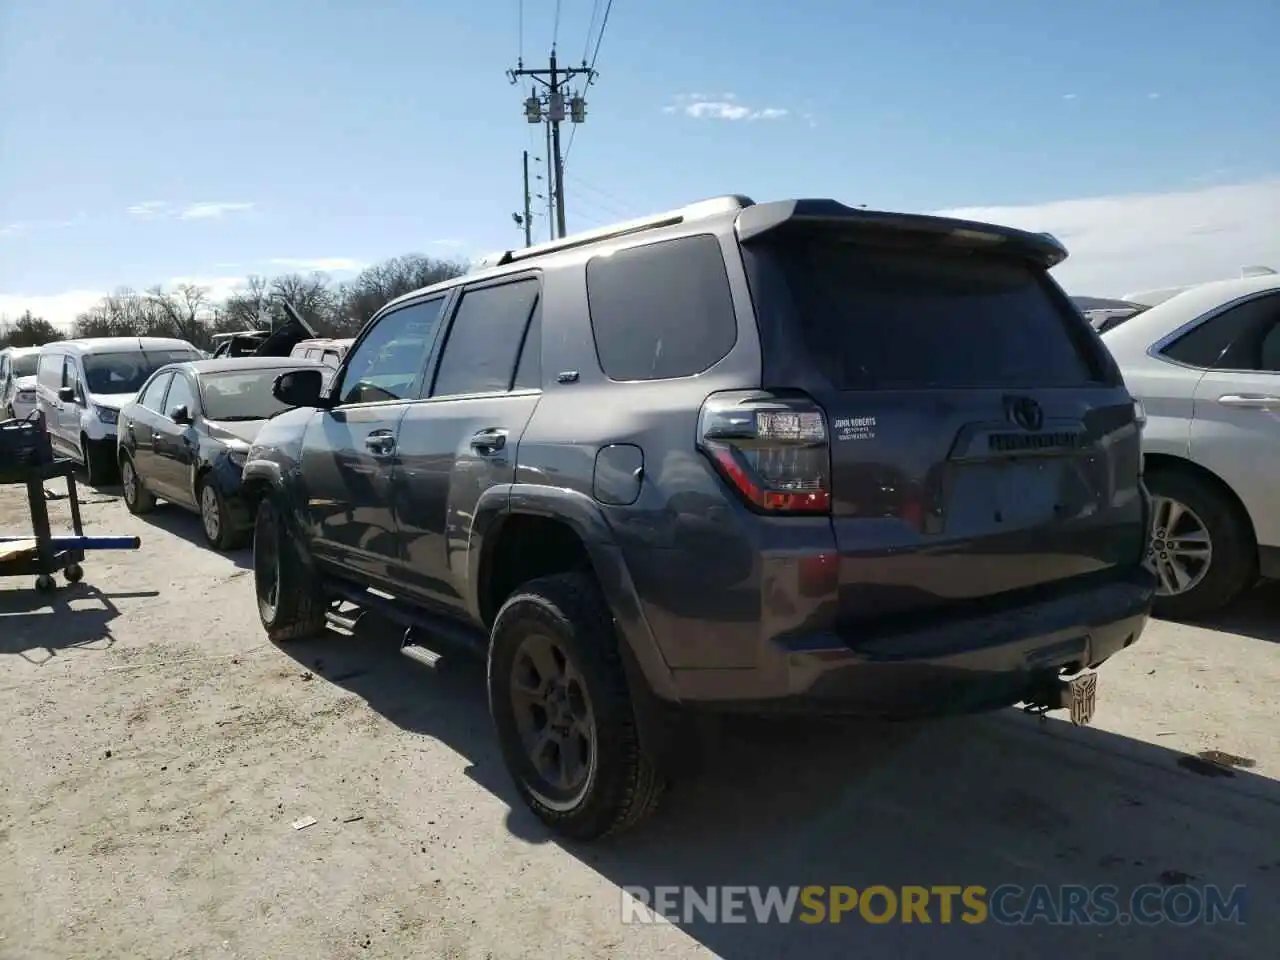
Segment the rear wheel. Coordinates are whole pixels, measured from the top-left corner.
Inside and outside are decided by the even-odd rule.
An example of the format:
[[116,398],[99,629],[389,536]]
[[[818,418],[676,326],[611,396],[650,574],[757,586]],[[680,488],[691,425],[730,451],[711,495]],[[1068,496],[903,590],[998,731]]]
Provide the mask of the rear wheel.
[[1224,608],[1255,582],[1257,575],[1257,551],[1249,524],[1240,507],[1216,485],[1192,473],[1179,470],[1159,470],[1144,477],[1153,501],[1152,535],[1146,558],[1159,579],[1154,609],[1156,616],[1178,619],[1200,617]]
[[153,509],[155,505],[155,498],[145,487],[137,472],[131,457],[127,453],[121,457],[120,469],[123,498],[127,509],[135,515],[145,514]]
[[666,784],[642,751],[612,618],[592,578],[582,574],[560,574],[528,582],[506,601],[493,624],[488,663],[488,690],[491,713],[505,762],[525,803],[545,824],[566,837],[588,841],[632,827],[654,810]]
[[253,540],[253,564],[256,596],[260,620],[270,639],[276,643],[311,638],[321,633],[325,625],[325,603],[319,580],[301,558],[284,525],[284,520],[274,502],[269,497],[263,499],[258,509]]

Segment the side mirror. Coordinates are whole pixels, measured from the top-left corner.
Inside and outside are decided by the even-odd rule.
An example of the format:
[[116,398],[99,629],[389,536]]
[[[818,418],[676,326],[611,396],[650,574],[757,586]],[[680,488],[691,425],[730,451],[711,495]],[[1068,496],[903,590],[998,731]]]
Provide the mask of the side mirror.
[[68,403],[75,403],[78,399],[75,387],[65,386],[58,389],[58,398],[61,402]]
[[192,420],[189,409],[186,405],[177,405],[170,411],[169,416],[174,423],[182,425],[190,424]]
[[324,395],[324,376],[320,369],[304,369],[286,372],[280,375],[274,381],[272,391],[274,398],[289,407],[322,407],[326,405]]

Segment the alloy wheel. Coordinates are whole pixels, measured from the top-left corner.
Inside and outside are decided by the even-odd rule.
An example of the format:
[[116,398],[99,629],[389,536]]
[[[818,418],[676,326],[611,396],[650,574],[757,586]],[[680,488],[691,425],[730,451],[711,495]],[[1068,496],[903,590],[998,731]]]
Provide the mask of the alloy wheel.
[[1208,528],[1198,514],[1185,504],[1168,497],[1153,497],[1153,528],[1146,561],[1158,577],[1157,596],[1175,596],[1186,593],[1200,584],[1210,569],[1213,547]]
[[584,678],[559,645],[547,636],[535,634],[525,638],[516,652],[510,679],[510,696],[517,728],[527,759],[538,782],[530,785],[552,805],[569,807],[575,804],[588,787],[596,764],[597,738],[595,716]]
[[210,484],[205,484],[201,489],[201,495],[200,512],[206,535],[210,541],[216,543],[220,535],[222,527],[222,519],[216,492]]

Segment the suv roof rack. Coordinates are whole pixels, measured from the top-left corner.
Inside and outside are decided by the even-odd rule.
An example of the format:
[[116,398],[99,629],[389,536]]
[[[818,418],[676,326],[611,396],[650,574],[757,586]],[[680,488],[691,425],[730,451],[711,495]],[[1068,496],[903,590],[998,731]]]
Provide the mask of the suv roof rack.
[[716,197],[695,202],[674,210],[622,222],[524,248],[502,251],[479,258],[469,269],[468,273],[505,265],[615,238],[735,212],[754,205],[752,198],[736,194]]

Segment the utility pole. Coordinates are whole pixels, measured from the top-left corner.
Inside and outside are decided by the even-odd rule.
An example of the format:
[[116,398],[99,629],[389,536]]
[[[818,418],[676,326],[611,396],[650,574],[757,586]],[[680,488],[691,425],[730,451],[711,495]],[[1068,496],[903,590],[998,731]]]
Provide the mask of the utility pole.
[[523,222],[525,241],[525,247],[532,246],[532,201],[529,174],[529,154],[526,149],[523,153],[523,181],[524,189]]
[[548,227],[549,239],[553,240],[557,238],[556,228],[557,224],[556,212],[557,208],[557,199],[559,192],[558,183],[554,175],[554,168],[552,154],[551,129],[550,124],[545,125],[546,142],[545,153],[547,169],[547,177],[548,189],[547,193],[548,213]]
[[[526,69],[521,58],[516,68],[508,71],[508,77],[514,86],[522,77],[531,77],[536,83],[525,103],[525,114],[528,124],[545,123],[547,127],[549,189],[548,194],[553,232],[561,238],[566,234],[566,221],[560,131],[560,124],[567,118],[574,124],[585,122],[587,101],[579,94],[571,91],[567,105],[563,89],[578,77],[585,78],[586,86],[595,80],[596,72],[584,60],[580,67],[563,67],[558,63],[554,46],[550,54],[548,68]],[[541,84],[544,89],[543,95],[539,95],[537,84]]]
[[529,154],[526,149],[523,153],[523,203],[522,212],[513,213],[512,218],[516,225],[523,228],[526,249],[532,245],[532,216],[531,205],[532,199],[529,176]]

